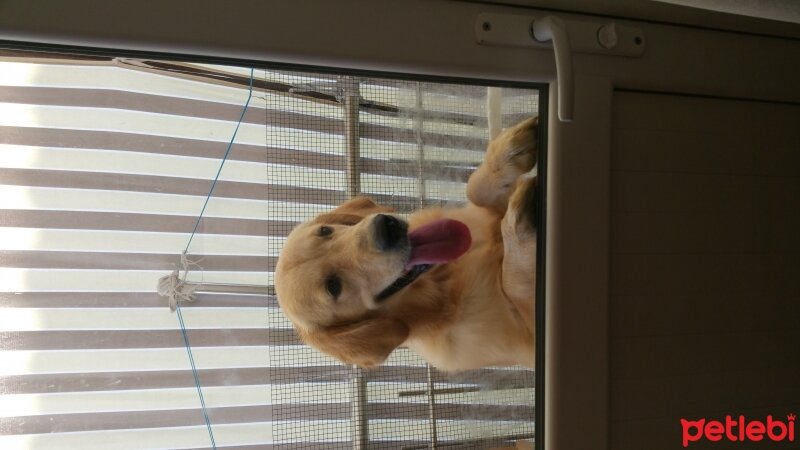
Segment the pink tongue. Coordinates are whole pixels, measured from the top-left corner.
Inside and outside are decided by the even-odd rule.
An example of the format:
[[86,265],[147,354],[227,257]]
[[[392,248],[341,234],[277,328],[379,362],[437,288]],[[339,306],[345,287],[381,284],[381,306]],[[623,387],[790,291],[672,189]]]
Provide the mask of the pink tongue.
[[450,219],[441,219],[410,231],[408,235],[411,246],[411,253],[407,268],[422,264],[432,264],[445,263],[453,260],[464,254],[471,246],[471,237],[469,229],[464,223]]

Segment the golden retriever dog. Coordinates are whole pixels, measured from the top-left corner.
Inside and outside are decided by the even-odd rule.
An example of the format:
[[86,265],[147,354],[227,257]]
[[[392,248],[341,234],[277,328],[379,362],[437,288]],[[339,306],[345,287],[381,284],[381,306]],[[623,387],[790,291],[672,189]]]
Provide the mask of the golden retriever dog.
[[279,303],[304,342],[346,363],[372,368],[382,363],[397,346],[405,345],[435,367],[449,372],[498,365],[534,365],[534,307],[536,234],[533,222],[534,213],[537,118],[532,118],[504,131],[490,143],[483,163],[470,177],[467,192],[470,202],[459,208],[429,208],[412,213],[407,221],[364,196],[352,199],[330,212],[297,226],[289,235],[276,266],[275,283]]

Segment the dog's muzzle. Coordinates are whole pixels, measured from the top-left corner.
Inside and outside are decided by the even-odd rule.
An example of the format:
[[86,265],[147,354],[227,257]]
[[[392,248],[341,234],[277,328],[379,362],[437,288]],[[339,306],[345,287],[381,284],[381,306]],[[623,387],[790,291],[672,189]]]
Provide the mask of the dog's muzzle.
[[405,271],[394,281],[376,296],[375,300],[379,302],[385,300],[412,283],[436,264],[445,264],[456,259],[468,251],[471,246],[471,234],[466,224],[453,219],[444,218],[430,222],[409,233],[407,223],[389,215],[377,214],[371,224],[374,230],[375,244],[380,251],[399,250],[408,250]]
[[386,251],[407,246],[408,242],[407,236],[408,226],[406,223],[392,216],[378,213],[372,221],[372,226],[374,234],[376,248],[380,251]]

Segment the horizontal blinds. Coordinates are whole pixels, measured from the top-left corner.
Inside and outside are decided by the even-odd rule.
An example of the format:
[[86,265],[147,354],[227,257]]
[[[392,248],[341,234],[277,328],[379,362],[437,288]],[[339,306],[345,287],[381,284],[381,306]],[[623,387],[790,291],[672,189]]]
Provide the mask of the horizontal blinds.
[[[247,96],[250,69],[167,62],[4,53],[0,61],[0,308],[0,448],[103,448],[208,448],[209,442],[177,320],[155,291],[157,279],[176,268]],[[339,76],[255,69],[254,95],[188,254],[196,266],[188,278],[198,281],[272,286],[272,273],[283,242],[293,225],[346,200],[346,148]],[[351,448],[351,369],[301,344],[272,295],[201,294],[183,312],[218,448]],[[486,142],[485,87],[361,78],[360,87],[360,190],[404,213],[422,205],[463,203],[465,182],[482,157]],[[453,376],[434,373],[436,439],[471,448],[493,445],[506,437],[532,435],[533,371],[497,367]],[[425,445],[432,438],[427,371],[424,362],[405,349],[397,349],[384,367],[367,373],[367,416],[371,449]],[[506,126],[537,111],[537,92],[505,88],[503,118]]]

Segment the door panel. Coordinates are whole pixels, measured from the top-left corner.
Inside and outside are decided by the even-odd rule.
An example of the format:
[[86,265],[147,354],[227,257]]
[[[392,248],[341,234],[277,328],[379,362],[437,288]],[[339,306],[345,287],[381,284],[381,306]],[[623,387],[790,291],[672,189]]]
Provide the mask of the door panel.
[[658,442],[658,448],[682,448],[680,418],[724,420],[726,414],[764,419],[767,414],[782,416],[800,409],[800,389],[796,382],[800,367],[800,354],[790,342],[800,342],[800,288],[796,280],[800,271],[797,230],[800,223],[800,105],[616,91],[614,96],[611,161],[610,403],[611,449],[646,448]]

